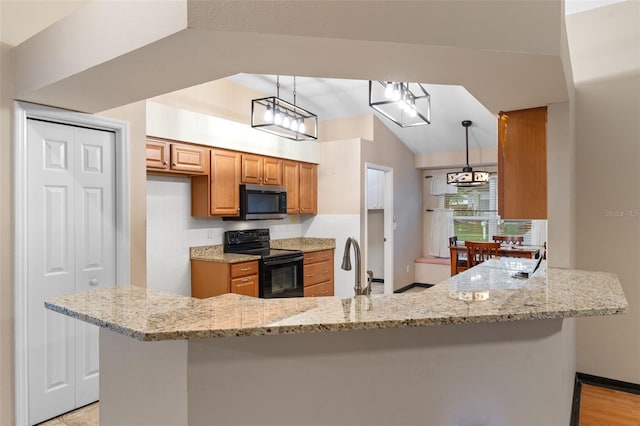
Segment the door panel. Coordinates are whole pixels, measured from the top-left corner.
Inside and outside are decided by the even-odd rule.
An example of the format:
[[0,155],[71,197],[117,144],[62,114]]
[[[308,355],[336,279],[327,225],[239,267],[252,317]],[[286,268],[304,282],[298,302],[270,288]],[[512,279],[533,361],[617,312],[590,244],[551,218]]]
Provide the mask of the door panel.
[[74,333],[73,320],[44,309],[44,299],[51,296],[75,291],[73,239],[74,219],[73,193],[74,181],[73,174],[74,170],[69,157],[69,145],[73,143],[73,128],[42,122],[29,120],[28,133],[28,156],[29,160],[27,241],[29,252],[29,269],[27,274],[29,366],[29,418],[31,423],[45,420],[56,414],[75,408],[75,378],[72,374],[75,364],[74,343],[71,337]]
[[115,183],[115,135],[110,132],[32,120],[28,120],[28,196],[27,240],[29,265],[27,277],[28,323],[29,423],[37,423],[94,401],[98,399],[98,344],[97,327],[82,323],[45,309],[44,300],[51,296],[99,288],[115,286],[116,260]]
[[[75,291],[79,292],[94,289],[113,287],[116,285],[116,211],[115,200],[115,138],[114,133],[83,128],[75,128],[74,134],[77,147],[74,151],[76,161],[81,165],[75,175],[75,246],[76,282]],[[77,322],[76,327],[76,406],[85,405],[98,399],[99,376],[98,371],[98,326]]]

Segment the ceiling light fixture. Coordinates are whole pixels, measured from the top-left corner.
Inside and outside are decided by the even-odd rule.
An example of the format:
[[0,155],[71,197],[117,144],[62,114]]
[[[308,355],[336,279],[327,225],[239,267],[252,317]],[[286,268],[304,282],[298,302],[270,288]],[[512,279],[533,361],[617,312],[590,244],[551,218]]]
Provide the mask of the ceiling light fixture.
[[469,145],[468,128],[472,125],[472,121],[468,120],[463,120],[462,125],[466,131],[466,165],[461,172],[455,172],[447,173],[447,183],[453,185],[461,187],[481,186],[489,182],[490,172],[482,171],[473,171],[469,164]]
[[[262,98],[252,100],[251,121],[251,127],[285,138],[298,141],[307,140],[317,140],[317,115],[306,110],[296,106],[296,76],[293,77],[293,104],[290,103],[280,98],[280,91],[279,74],[276,81],[277,96],[273,96]],[[307,129],[311,130],[307,134]]]
[[375,110],[401,127],[410,127],[426,125],[431,123],[431,112],[430,95],[421,84],[417,83],[373,81],[369,81],[369,105]]

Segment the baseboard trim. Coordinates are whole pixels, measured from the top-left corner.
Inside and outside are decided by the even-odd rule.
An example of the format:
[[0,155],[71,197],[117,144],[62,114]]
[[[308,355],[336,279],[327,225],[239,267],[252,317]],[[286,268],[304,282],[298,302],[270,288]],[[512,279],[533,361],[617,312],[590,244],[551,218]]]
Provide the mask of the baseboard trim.
[[417,287],[429,288],[433,286],[433,284],[415,282],[408,285],[394,291],[394,293],[401,293],[406,291],[412,288]]
[[640,384],[626,382],[608,378],[576,372],[575,379],[574,390],[571,415],[570,426],[579,426],[579,417],[581,389],[583,384],[592,385],[625,392],[640,395]]

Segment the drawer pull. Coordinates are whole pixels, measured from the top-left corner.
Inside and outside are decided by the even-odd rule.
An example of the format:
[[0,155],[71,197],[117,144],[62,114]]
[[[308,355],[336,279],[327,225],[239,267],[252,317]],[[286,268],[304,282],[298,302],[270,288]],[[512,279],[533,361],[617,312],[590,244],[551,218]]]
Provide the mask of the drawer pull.
[[315,275],[313,274],[307,274],[304,276],[308,277],[312,277]]
[[246,268],[241,268],[240,270],[243,272],[249,271],[252,269],[248,267]]
[[247,278],[244,278],[240,281],[245,282],[247,282],[251,279]]
[[322,270],[321,273],[325,274],[329,272],[328,270]]
[[316,258],[313,256],[309,256],[308,255],[307,260],[313,260]]

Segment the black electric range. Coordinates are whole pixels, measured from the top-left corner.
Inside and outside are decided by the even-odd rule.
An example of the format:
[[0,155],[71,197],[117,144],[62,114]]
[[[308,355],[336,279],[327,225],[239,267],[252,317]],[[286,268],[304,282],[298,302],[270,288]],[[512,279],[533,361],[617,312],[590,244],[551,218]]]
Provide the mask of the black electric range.
[[304,293],[303,282],[303,263],[304,255],[302,251],[296,250],[274,249],[270,248],[270,234],[269,229],[253,229],[249,230],[225,231],[223,249],[225,253],[256,255],[260,256],[259,267],[259,298],[303,297]]

